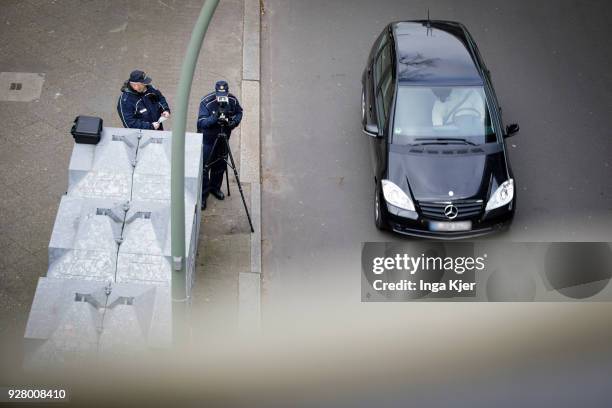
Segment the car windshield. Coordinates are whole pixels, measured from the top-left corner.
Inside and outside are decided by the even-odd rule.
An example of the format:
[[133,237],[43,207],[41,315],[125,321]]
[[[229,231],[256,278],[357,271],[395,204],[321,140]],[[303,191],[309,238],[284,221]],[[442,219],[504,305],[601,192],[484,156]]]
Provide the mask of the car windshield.
[[483,86],[432,87],[424,86],[399,86],[394,117],[393,144],[409,145],[430,144],[465,144],[476,145],[488,143],[496,143],[497,139],[492,125]]

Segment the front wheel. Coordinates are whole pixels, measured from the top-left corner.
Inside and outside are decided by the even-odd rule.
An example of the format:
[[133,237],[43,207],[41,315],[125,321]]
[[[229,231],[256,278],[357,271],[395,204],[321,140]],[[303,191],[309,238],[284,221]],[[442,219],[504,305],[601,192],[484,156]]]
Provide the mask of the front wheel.
[[375,190],[374,206],[375,212],[375,223],[376,227],[380,230],[386,230],[386,223],[384,217],[384,213],[382,208],[382,204],[380,199],[380,195],[377,188]]

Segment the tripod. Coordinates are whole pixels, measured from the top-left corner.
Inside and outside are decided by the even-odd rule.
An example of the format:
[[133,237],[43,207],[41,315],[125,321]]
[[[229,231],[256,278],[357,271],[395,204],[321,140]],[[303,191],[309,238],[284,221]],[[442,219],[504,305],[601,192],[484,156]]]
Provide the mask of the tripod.
[[[204,171],[207,172],[211,166],[220,161],[224,161],[226,165],[224,172],[226,176],[228,196],[230,196],[228,167],[232,169],[235,177],[242,200],[248,220],[252,234],[254,233],[254,229],[248,208],[246,202],[237,170],[230,147],[227,134],[223,132],[218,134],[211,150],[211,154],[204,167]],[[222,147],[225,147],[224,153],[218,158],[210,162],[210,160],[214,155],[218,143],[222,143]]]

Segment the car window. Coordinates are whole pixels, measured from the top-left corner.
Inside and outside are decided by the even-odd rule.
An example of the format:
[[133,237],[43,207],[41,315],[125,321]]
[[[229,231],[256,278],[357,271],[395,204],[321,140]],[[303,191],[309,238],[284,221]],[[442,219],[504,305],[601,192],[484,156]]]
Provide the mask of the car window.
[[376,101],[378,121],[378,126],[381,131],[385,131],[383,130],[386,129],[387,121],[387,116],[384,111],[383,102],[383,97],[381,92],[377,93]]
[[388,117],[389,110],[392,102],[393,94],[392,79],[391,70],[388,70],[385,75],[382,81],[380,91],[382,95],[382,103],[384,111],[385,116]]
[[392,69],[388,69],[383,73],[383,77],[380,86],[377,90],[376,95],[376,103],[378,116],[379,126],[380,129],[385,129],[389,118],[389,114],[394,92]]
[[461,139],[471,144],[496,143],[497,139],[492,123],[483,86],[442,87],[414,86],[401,86],[398,90],[394,119],[393,144],[418,144],[432,138]]
[[383,48],[376,60],[375,67],[375,75],[376,87],[378,88],[380,85],[382,77],[385,72],[391,65],[391,46],[387,43]]
[[386,29],[385,29],[377,41],[376,52],[375,50],[375,55],[377,55],[382,48],[383,47],[387,44],[388,34]]

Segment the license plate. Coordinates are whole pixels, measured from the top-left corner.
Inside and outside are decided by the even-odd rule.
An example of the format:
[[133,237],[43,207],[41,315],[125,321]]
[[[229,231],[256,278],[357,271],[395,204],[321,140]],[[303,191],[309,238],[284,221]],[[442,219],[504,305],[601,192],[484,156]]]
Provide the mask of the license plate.
[[443,232],[468,231],[472,229],[472,221],[446,222],[436,222],[432,221],[429,223],[429,227],[430,231]]

